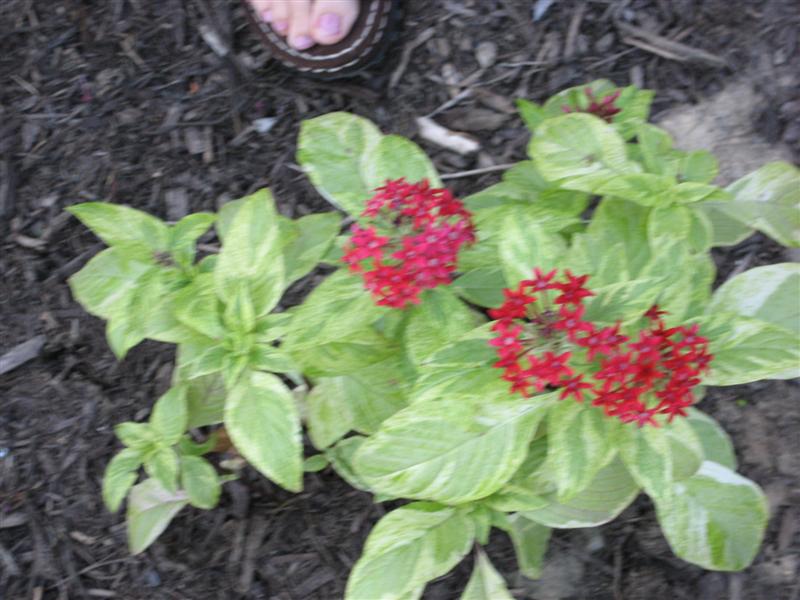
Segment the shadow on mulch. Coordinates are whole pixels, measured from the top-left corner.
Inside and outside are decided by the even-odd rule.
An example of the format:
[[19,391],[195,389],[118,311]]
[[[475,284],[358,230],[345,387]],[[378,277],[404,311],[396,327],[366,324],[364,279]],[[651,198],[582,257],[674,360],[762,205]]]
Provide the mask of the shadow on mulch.
[[[221,504],[214,511],[185,510],[156,544],[140,557],[128,556],[121,516],[108,514],[101,504],[99,482],[105,465],[117,447],[111,427],[120,420],[145,418],[153,399],[168,386],[172,350],[156,343],[144,343],[118,364],[109,351],[100,324],[72,301],[65,280],[102,246],[62,209],[82,200],[107,199],[176,219],[191,211],[208,210],[263,186],[271,185],[283,213],[292,216],[330,209],[293,165],[299,120],[339,109],[367,116],[385,130],[414,137],[414,117],[432,114],[444,125],[473,134],[483,147],[469,158],[422,143],[442,173],[454,173],[524,159],[528,135],[512,108],[514,97],[542,99],[564,87],[601,77],[656,89],[655,113],[711,95],[737,74],[758,68],[767,102],[758,115],[769,138],[797,142],[797,93],[768,74],[797,64],[799,13],[793,0],[763,2],[708,0],[561,0],[533,23],[530,2],[514,0],[407,1],[405,25],[392,60],[367,77],[327,83],[299,78],[270,64],[236,4],[217,0],[3,1],[0,5],[0,353],[42,334],[44,343],[34,359],[0,377],[0,598],[295,599],[341,597],[348,573],[382,508],[329,472],[307,475],[305,492],[291,496],[248,470],[240,481],[227,485]],[[731,430],[745,473],[765,487],[772,503],[772,522],[762,551],[753,567],[740,574],[709,573],[676,560],[660,535],[650,504],[640,499],[614,523],[594,531],[566,531],[555,534],[543,580],[532,584],[519,576],[508,541],[495,534],[487,550],[521,599],[797,599],[800,474],[798,386],[788,381],[715,390],[703,406]],[[782,260],[780,250],[759,236],[718,256],[721,271]],[[468,563],[430,586],[426,598],[455,599],[468,578]],[[465,194],[498,180],[497,173],[452,179],[454,191]],[[203,40],[200,26],[208,28],[235,52],[222,59]],[[653,34],[690,48],[671,58],[653,42]],[[410,58],[401,72],[403,48]]]

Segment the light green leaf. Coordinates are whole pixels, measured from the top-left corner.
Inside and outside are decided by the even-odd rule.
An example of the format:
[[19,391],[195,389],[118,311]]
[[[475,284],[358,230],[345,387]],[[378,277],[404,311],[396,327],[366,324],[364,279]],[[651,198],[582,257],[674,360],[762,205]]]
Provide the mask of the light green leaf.
[[280,373],[285,373],[297,370],[297,366],[286,353],[280,348],[264,344],[255,344],[252,349],[249,358],[249,364],[252,369]]
[[786,379],[798,376],[797,368],[800,363],[800,346],[797,342],[797,335],[786,329],[779,328],[766,322],[729,313],[716,312],[703,317],[700,323],[700,333],[710,340],[709,348],[713,358],[710,365],[711,369],[703,378],[703,383],[709,385],[735,385],[764,379],[775,378]]
[[538,267],[546,273],[559,265],[559,259],[566,250],[566,245],[559,235],[545,232],[533,221],[518,217],[508,216],[503,224],[503,242],[498,249],[501,263],[506,281],[515,283],[532,277],[534,267]]
[[366,163],[376,152],[383,136],[377,127],[367,119],[343,112],[335,112],[302,122],[298,142],[297,160],[303,167],[319,193],[335,206],[357,217],[363,210],[366,200],[372,196],[373,188],[365,181],[363,170]]
[[672,491],[672,484],[675,478],[674,473],[673,455],[670,445],[670,439],[663,427],[648,426],[640,428],[630,425],[621,429],[619,452],[623,462],[638,485],[642,487],[651,498],[663,498],[668,499]]
[[772,162],[738,180],[725,189],[733,195],[732,200],[727,202],[714,202],[706,205],[725,212],[728,216],[750,227],[754,227],[787,246],[800,246],[800,169],[786,162]]
[[195,256],[195,242],[214,224],[217,215],[207,212],[198,212],[186,216],[179,220],[170,230],[170,252],[176,263],[186,268],[193,264]]
[[716,177],[718,173],[718,163],[713,154],[706,150],[699,150],[683,153],[680,158],[678,170],[678,175],[681,181],[690,181],[702,183],[711,183]]
[[526,518],[519,514],[514,514],[509,517],[510,528],[508,532],[514,547],[518,566],[523,575],[532,579],[537,579],[541,576],[542,562],[547,549],[552,529]]
[[734,312],[741,315],[762,320],[800,336],[800,263],[781,263],[753,268],[739,274],[723,283],[714,293],[707,309],[707,314],[714,314],[718,312]]
[[617,321],[626,321],[640,318],[647,309],[655,303],[661,291],[660,280],[653,278],[641,278],[592,288],[591,278],[588,283],[596,295],[585,300],[586,311],[583,318],[589,321],[607,324],[611,324]]
[[680,183],[673,187],[669,192],[669,200],[678,204],[691,204],[706,201],[726,201],[731,197],[728,192],[713,185],[693,182],[689,181]]
[[187,493],[191,505],[202,509],[211,509],[217,505],[221,489],[220,480],[214,467],[206,460],[198,456],[182,456],[181,461],[181,475],[182,487]]
[[483,307],[491,307],[500,305],[503,301],[502,289],[507,285],[501,268],[479,268],[470,271],[457,278],[452,285],[454,289],[468,301]]
[[220,339],[224,338],[227,331],[222,321],[222,305],[215,292],[213,275],[209,273],[196,276],[191,283],[175,294],[174,313],[178,321],[195,331],[211,338]]
[[501,487],[513,474],[525,458],[524,449],[528,446],[537,426],[552,402],[552,395],[538,397],[535,404],[528,400],[485,403],[456,399],[414,404],[387,419],[378,431],[364,442],[354,457],[354,468],[359,477],[378,492],[402,497],[428,499],[454,504],[466,502],[487,496]]
[[534,102],[524,99],[517,99],[515,103],[521,118],[522,118],[527,128],[534,131],[543,120],[547,117],[542,107]]
[[465,589],[459,600],[514,600],[509,592],[502,577],[493,566],[484,552],[478,549],[477,556],[472,574]]
[[529,447],[524,461],[509,481],[502,486],[499,490],[487,498],[483,499],[482,503],[495,511],[510,512],[537,510],[548,506],[552,503],[545,496],[549,497],[555,493],[556,487],[550,480],[544,468],[547,454],[547,436],[542,435],[534,440]]
[[109,246],[131,247],[150,251],[154,253],[167,251],[169,247],[170,235],[168,226],[157,218],[144,212],[125,206],[102,202],[88,202],[71,206],[66,209],[88,227]]
[[560,181],[565,187],[582,191],[594,192],[597,185],[610,182],[619,176],[636,172],[636,166],[627,161],[624,141],[612,127],[593,115],[576,113],[548,119],[539,126],[529,146],[529,153],[535,164],[538,171],[549,181]]
[[570,400],[565,400],[551,408],[547,416],[548,442],[548,455],[545,467],[556,484],[560,501],[568,499],[587,487],[599,471],[613,459],[616,453],[615,437],[619,428],[618,422],[605,416],[600,409]]
[[451,290],[445,287],[423,291],[421,304],[412,307],[409,311],[408,321],[404,333],[404,341],[407,352],[413,363],[418,364],[444,345],[475,327],[480,317],[459,300]]
[[335,471],[349,484],[355,488],[364,491],[371,492],[370,487],[357,476],[352,467],[352,460],[355,453],[364,441],[365,437],[356,435],[341,440],[334,446],[325,450],[325,455],[330,461]]
[[284,249],[284,261],[287,284],[304,276],[317,266],[332,245],[340,229],[341,223],[340,214],[333,212],[306,215],[294,221],[290,221],[292,230],[298,234]]
[[307,408],[306,420],[310,439],[316,448],[322,450],[334,444],[354,427],[354,418],[351,406],[351,399],[353,395],[362,392],[355,379],[346,376],[336,377],[323,378],[318,381],[306,398]]
[[264,373],[250,373],[248,377],[242,378],[229,394],[225,408],[225,424],[231,440],[237,449],[253,466],[270,479],[290,491],[299,491],[302,487],[302,442],[299,416],[291,393],[276,376]]
[[553,528],[575,528],[592,527],[609,522],[621,513],[638,495],[639,489],[627,470],[619,459],[615,459],[608,465],[599,471],[591,483],[578,494],[563,502],[557,500],[554,493],[546,497],[551,503],[544,508],[520,512],[523,517]]
[[160,486],[169,491],[173,492],[177,490],[177,482],[179,470],[179,458],[176,452],[172,448],[166,447],[161,447],[152,451],[144,457],[143,465],[147,474],[158,481]]
[[143,451],[156,442],[157,438],[156,434],[148,423],[127,422],[123,422],[114,426],[114,430],[115,434],[125,446]]
[[223,321],[227,329],[238,334],[246,334],[252,332],[256,324],[256,318],[254,302],[250,287],[246,281],[242,281],[237,283],[232,284],[229,288],[230,295],[228,296],[223,314]]
[[150,426],[157,435],[160,442],[169,446],[176,444],[186,430],[188,421],[188,410],[186,396],[186,388],[182,386],[173,386],[163,395],[159,398],[155,404],[150,417]]
[[751,481],[715,462],[705,461],[695,476],[674,484],[674,491],[668,502],[655,498],[657,516],[662,529],[673,551],[681,558],[707,569],[726,571],[737,571],[745,568],[751,563],[759,548],[764,534],[768,515],[767,500],[760,488]]
[[128,491],[137,479],[138,471],[142,461],[141,452],[133,448],[125,448],[114,456],[108,464],[104,473],[102,484],[102,496],[105,504],[109,511],[114,512],[118,510]]
[[696,473],[704,459],[704,452],[701,440],[687,420],[682,418],[678,418],[663,426],[664,431],[668,437],[673,466],[673,478],[677,481],[690,477]]
[[692,211],[688,207],[676,205],[669,206],[659,206],[651,208],[648,218],[647,228],[648,230],[648,239],[651,246],[658,245],[662,238],[668,239],[684,235],[689,231],[692,225]]
[[715,462],[735,471],[737,464],[732,442],[720,425],[711,417],[694,408],[690,408],[688,412],[688,423],[692,428],[702,444],[704,460]]
[[713,231],[712,242],[712,246],[727,246],[737,244],[744,240],[754,233],[754,229],[749,225],[734,218],[726,212],[716,203],[711,202],[709,203],[699,203],[695,207],[706,215],[711,223]]
[[409,140],[397,135],[387,135],[382,137],[375,150],[363,158],[361,165],[362,172],[367,188],[374,189],[382,185],[388,180],[404,178],[409,182],[413,183],[428,179],[432,187],[441,187],[441,182],[433,164],[421,148]]
[[395,600],[423,587],[429,581],[446,573],[459,562],[469,550],[474,538],[474,525],[470,519],[455,509],[427,502],[415,502],[390,512],[377,523],[368,537],[361,557],[353,568],[349,577],[345,596],[346,600]]
[[107,320],[117,316],[123,316],[140,279],[155,267],[151,264],[141,261],[141,257],[131,255],[122,248],[108,248],[97,254],[77,273],[70,277],[69,284],[74,297],[89,313]]
[[304,472],[319,472],[326,468],[330,463],[329,459],[323,454],[319,454],[306,458],[303,463],[303,468]]
[[164,531],[171,520],[189,502],[186,493],[182,491],[172,493],[162,488],[155,479],[148,479],[134,486],[129,493],[126,521],[128,532],[128,541],[130,552],[135,555],[143,551]]
[[222,423],[226,392],[223,380],[217,373],[196,378],[185,383],[187,404],[187,429]]
[[[604,199],[596,209],[587,230],[587,234],[596,240],[592,248],[595,254],[594,260],[598,261],[613,248],[622,246],[623,253],[615,253],[613,262],[618,273],[623,266],[631,277],[636,277],[650,258],[650,252],[647,240],[647,228],[649,209],[634,203],[618,199]],[[602,280],[602,284],[610,284],[621,280],[619,276]],[[593,274],[592,281],[598,281],[599,275],[596,269],[588,272]]]
[[227,303],[231,301],[238,287],[244,284],[250,286],[256,316],[265,315],[276,305],[284,289],[284,270],[277,216],[271,196],[265,188],[245,199],[230,222],[214,271],[215,290],[220,300]]
[[216,341],[198,334],[194,339],[180,344],[177,351],[176,364],[181,371],[183,379],[188,380],[222,371],[225,366],[229,352]]
[[668,132],[650,123],[640,123],[637,129],[638,148],[647,172],[663,175],[674,176],[676,169],[670,168],[672,162],[671,158],[673,141]]

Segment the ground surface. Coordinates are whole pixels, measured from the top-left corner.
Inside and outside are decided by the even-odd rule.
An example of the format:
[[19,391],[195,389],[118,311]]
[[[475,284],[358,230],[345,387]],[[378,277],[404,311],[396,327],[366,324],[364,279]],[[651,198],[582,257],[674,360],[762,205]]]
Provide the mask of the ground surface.
[[[294,77],[267,61],[237,6],[218,0],[2,0],[0,14],[0,354],[34,337],[45,342],[34,359],[0,377],[0,598],[127,598],[131,599],[338,598],[367,533],[383,509],[327,472],[307,476],[305,492],[291,496],[249,472],[228,490],[214,512],[185,510],[164,536],[143,556],[128,556],[121,516],[108,514],[100,502],[99,478],[117,445],[110,427],[121,420],[145,417],[152,401],[167,386],[172,355],[168,347],[147,342],[118,365],[104,342],[102,326],[72,301],[65,280],[102,246],[62,209],[81,200],[104,199],[128,204],[173,219],[191,211],[209,209],[264,185],[272,186],[284,214],[295,216],[328,208],[292,164],[299,120],[334,110],[351,110],[375,120],[384,130],[415,136],[414,117],[434,112],[441,123],[476,135],[483,150],[469,158],[426,145],[441,172],[456,172],[523,159],[527,136],[509,101],[517,96],[539,100],[566,86],[603,76],[656,89],[656,113],[712,95],[733,79],[749,73],[763,98],[756,110],[746,109],[767,142],[800,140],[800,94],[783,73],[797,71],[800,13],[794,0],[762,2],[707,0],[560,0],[532,23],[530,2],[515,0],[408,0],[404,27],[387,64],[361,80],[325,83]],[[744,474],[765,486],[773,509],[767,538],[754,566],[739,574],[708,573],[675,559],[658,531],[651,506],[642,499],[611,524],[593,532],[562,532],[554,537],[543,579],[535,584],[519,578],[508,541],[495,535],[487,549],[519,598],[796,600],[799,596],[800,406],[797,383],[773,382],[714,391],[704,405],[732,433]],[[722,274],[785,258],[780,248],[757,236],[718,256]],[[470,571],[466,563],[428,589],[429,598],[456,598]],[[236,60],[218,58],[200,34],[203,27],[234,48]],[[452,180],[459,194],[478,189],[498,178],[493,174]],[[668,59],[652,32],[714,56],[682,50]],[[275,117],[271,131],[261,134],[252,123],[262,117]]]

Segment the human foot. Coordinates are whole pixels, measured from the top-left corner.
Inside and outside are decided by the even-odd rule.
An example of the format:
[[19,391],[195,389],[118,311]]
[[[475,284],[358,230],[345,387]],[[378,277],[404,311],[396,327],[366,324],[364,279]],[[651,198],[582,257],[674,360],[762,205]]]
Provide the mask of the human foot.
[[279,35],[285,36],[289,45],[298,50],[305,50],[316,44],[325,45],[335,44],[345,38],[350,31],[358,15],[359,0],[248,0],[256,13],[264,21]]

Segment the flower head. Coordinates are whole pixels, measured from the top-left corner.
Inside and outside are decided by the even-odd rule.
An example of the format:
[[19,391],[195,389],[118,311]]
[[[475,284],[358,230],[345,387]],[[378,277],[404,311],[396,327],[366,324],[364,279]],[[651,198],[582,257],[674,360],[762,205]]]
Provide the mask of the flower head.
[[449,284],[456,269],[458,252],[463,245],[474,242],[475,236],[470,213],[447,189],[430,187],[427,180],[412,184],[400,179],[386,182],[367,203],[360,224],[354,224],[351,229],[351,239],[346,243],[343,259],[352,272],[359,273],[364,277],[366,287],[381,305],[400,308],[417,303],[422,290]]
[[598,100],[594,95],[590,87],[585,87],[584,92],[588,102],[588,106],[584,108],[567,105],[562,106],[562,111],[566,113],[579,112],[583,112],[595,115],[609,123],[613,122],[613,117],[622,110],[614,104],[620,94],[620,89]]

